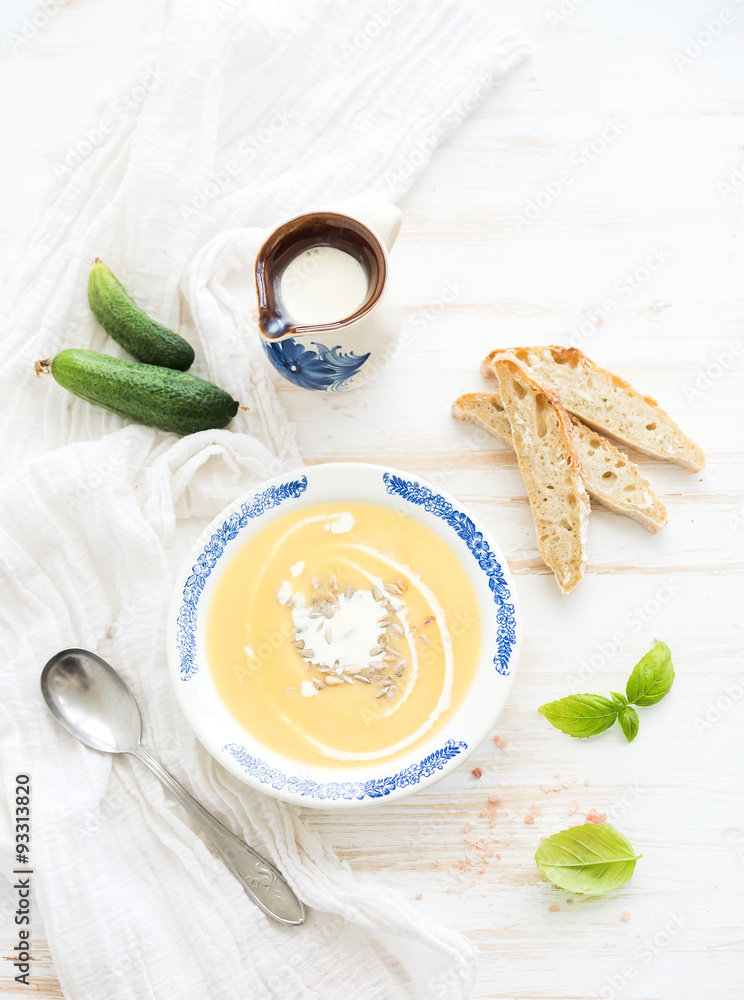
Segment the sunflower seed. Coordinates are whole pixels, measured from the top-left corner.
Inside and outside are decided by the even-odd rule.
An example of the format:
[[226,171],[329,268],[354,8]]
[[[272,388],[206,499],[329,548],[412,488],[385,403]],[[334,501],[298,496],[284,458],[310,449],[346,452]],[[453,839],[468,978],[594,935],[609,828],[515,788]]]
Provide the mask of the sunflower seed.
[[343,679],[335,675],[328,675],[325,682],[328,685],[338,685],[343,684]]
[[396,670],[396,677],[401,677],[405,671],[406,667],[406,661],[402,660],[399,664]]
[[324,632],[326,642],[330,645],[332,643],[333,639],[332,633],[330,629],[326,629],[325,634]]
[[431,644],[430,641],[426,635],[422,634],[419,637],[420,641],[424,643],[428,646],[432,645]]
[[295,640],[295,644],[298,649],[300,650],[304,649],[305,644],[303,640]]
[[350,584],[346,589],[344,593],[345,599],[350,600],[354,593],[354,589]]
[[343,674],[357,674],[362,668],[358,665],[354,664],[350,664],[343,668]]
[[383,652],[383,647],[380,645],[376,645],[371,648],[369,652],[369,656],[377,656]]
[[302,649],[301,656],[306,659],[310,659],[314,657],[315,653],[311,650]]
[[397,689],[394,685],[389,686],[385,692],[387,700],[391,700],[396,697],[397,693]]
[[379,693],[375,696],[375,700],[377,700],[381,698],[386,695],[388,688],[386,687],[379,691]]
[[367,677],[362,674],[353,675],[354,681],[360,681],[366,684],[371,684],[371,680]]
[[383,658],[384,662],[396,662],[398,658],[397,654],[391,651],[385,653]]
[[405,629],[399,623],[395,622],[391,626],[394,631],[401,636],[405,636]]
[[391,623],[391,621],[389,617],[384,618],[380,619],[378,623],[381,628],[387,628]]
[[315,677],[312,681],[313,686],[318,690],[323,690],[327,686],[320,680]]
[[324,616],[327,620],[328,619],[332,618],[335,612],[335,608],[328,608],[325,612]]
[[395,578],[394,582],[401,592],[407,591],[408,587],[407,583],[403,580],[399,578]]
[[312,581],[311,581],[313,589],[318,589],[319,587],[319,582],[317,578],[312,578]]
[[389,593],[395,595],[399,595],[403,592],[399,587],[394,584],[385,584],[385,590]]
[[333,593],[337,592],[338,587],[338,583],[336,575],[332,574],[329,581],[328,589]]
[[375,601],[379,602],[384,599],[384,595],[378,586],[374,586],[372,590],[372,594]]
[[430,615],[424,620],[423,625],[427,626],[431,624],[435,621],[435,617],[434,615]]

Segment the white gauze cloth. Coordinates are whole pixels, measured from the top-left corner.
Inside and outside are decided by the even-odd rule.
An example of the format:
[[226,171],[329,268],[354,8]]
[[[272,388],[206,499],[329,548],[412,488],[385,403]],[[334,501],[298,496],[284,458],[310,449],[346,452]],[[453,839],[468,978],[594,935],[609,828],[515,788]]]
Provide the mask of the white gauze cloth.
[[[2,429],[0,504],[1,653],[0,744],[4,802],[0,810],[0,859],[6,875],[14,868],[9,804],[17,773],[30,773],[32,785],[31,861],[36,897],[63,990],[70,1000],[199,1000],[463,998],[470,996],[476,967],[476,950],[461,935],[433,925],[394,891],[351,873],[297,810],[247,788],[217,765],[197,743],[175,704],[166,667],[164,627],[175,572],[188,546],[221,507],[262,480],[301,461],[252,322],[229,291],[230,277],[250,282],[256,231],[291,213],[364,193],[395,199],[413,182],[436,144],[525,52],[522,40],[462,0],[168,0],[154,10],[140,108],[78,165],[49,205],[4,295],[13,308],[2,313],[0,388]],[[35,377],[33,363],[69,346],[123,354],[93,320],[86,299],[87,272],[96,255],[104,259],[148,313],[181,330],[197,351],[193,372],[221,384],[244,406],[229,428],[181,438],[134,425],[69,395],[49,377]],[[92,753],[63,731],[46,711],[39,693],[39,673],[50,654],[72,644],[92,648],[111,661],[130,684],[142,710],[145,743],[210,811],[278,866],[311,910],[303,928],[285,928],[263,916],[178,805],[137,761]]]

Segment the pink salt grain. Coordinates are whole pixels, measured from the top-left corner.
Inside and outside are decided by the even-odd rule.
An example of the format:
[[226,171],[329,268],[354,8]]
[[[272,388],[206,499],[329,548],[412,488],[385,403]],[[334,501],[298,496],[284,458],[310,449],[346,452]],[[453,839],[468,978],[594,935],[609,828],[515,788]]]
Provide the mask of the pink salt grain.
[[503,799],[503,793],[499,792],[491,792],[488,797],[488,802],[493,805],[500,803]]
[[630,918],[630,913],[628,910],[624,910],[621,914],[621,919],[624,921],[628,921]]
[[472,774],[476,779],[480,779],[482,776],[483,772],[481,768],[479,767],[474,767],[472,770]]
[[497,811],[495,808],[491,808],[488,812],[488,818],[490,826],[494,826],[497,821]]
[[607,818],[607,814],[603,813],[598,813],[593,807],[586,815],[586,821],[591,822],[597,824],[602,824],[606,822]]
[[466,822],[463,829],[463,832],[467,834],[468,833],[472,831],[473,827],[471,823],[470,822]]
[[560,906],[554,903],[550,904],[548,908],[550,912],[560,912]]
[[569,804],[568,815],[573,815],[577,812],[579,805],[578,799],[572,799]]
[[420,900],[423,898],[423,894],[422,893],[418,893],[415,898],[417,899],[415,900]]
[[524,823],[529,825],[533,824],[535,820],[535,816],[531,813],[527,813],[524,818]]
[[497,746],[504,748],[508,745],[508,741],[498,735],[494,735],[493,739]]

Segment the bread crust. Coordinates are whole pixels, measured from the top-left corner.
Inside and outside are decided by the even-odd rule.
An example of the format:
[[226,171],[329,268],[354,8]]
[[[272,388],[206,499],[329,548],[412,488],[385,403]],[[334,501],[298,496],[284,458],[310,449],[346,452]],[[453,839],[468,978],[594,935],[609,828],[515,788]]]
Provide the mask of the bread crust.
[[[575,416],[569,415],[573,425],[575,444],[581,459],[584,483],[590,497],[614,512],[623,514],[635,520],[650,532],[656,532],[667,523],[667,512],[664,505],[654,492],[649,482],[634,463],[604,435],[586,426]],[[453,403],[452,414],[456,419],[467,421],[485,430],[514,450],[510,423],[498,392],[464,394]],[[616,477],[636,487],[633,491],[617,493],[604,479],[609,464],[609,469],[623,468]],[[590,445],[597,438],[597,457],[589,452]]]
[[[566,409],[589,426],[652,457],[671,461],[695,473],[704,467],[705,457],[698,445],[685,435],[676,423],[652,397],[641,394],[627,381],[594,363],[576,348],[551,345],[530,347],[518,347],[490,352],[482,364],[482,372],[487,377],[493,374],[493,365],[502,356],[511,356],[534,370],[537,375],[558,393]],[[588,382],[595,382],[603,386],[608,398],[580,390],[578,383],[582,377]],[[616,391],[624,397],[627,407],[620,406],[620,415],[615,413],[609,397]],[[635,422],[628,410],[637,409]],[[572,377],[571,373],[578,370],[580,375]]]
[[[501,398],[511,426],[513,443],[530,502],[536,526],[538,543],[542,557],[554,573],[559,586],[564,594],[570,593],[582,578],[586,562],[586,540],[590,502],[583,482],[580,458],[574,442],[572,423],[557,394],[530,369],[513,356],[504,354],[494,361],[493,367],[501,385]],[[551,483],[546,482],[544,457],[536,443],[544,440],[558,451],[548,465],[548,475],[555,474]],[[520,405],[529,392],[535,401],[535,427],[526,426],[530,416],[528,405],[524,414]],[[555,507],[560,517],[555,517],[548,512],[548,507]],[[538,413],[542,413],[543,427],[538,424]],[[541,396],[546,402],[538,405]]]

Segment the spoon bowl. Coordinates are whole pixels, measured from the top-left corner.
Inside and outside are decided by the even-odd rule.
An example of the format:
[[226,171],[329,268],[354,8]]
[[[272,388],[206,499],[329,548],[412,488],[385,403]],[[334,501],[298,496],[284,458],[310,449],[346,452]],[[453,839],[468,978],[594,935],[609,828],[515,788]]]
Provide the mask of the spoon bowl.
[[142,727],[140,712],[132,693],[119,674],[103,659],[90,651],[79,648],[68,648],[54,655],[47,663],[41,675],[41,690],[46,703],[56,720],[70,733],[90,748],[110,753],[133,752],[140,744]]

